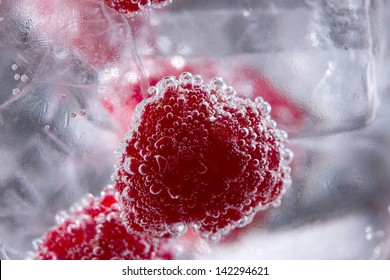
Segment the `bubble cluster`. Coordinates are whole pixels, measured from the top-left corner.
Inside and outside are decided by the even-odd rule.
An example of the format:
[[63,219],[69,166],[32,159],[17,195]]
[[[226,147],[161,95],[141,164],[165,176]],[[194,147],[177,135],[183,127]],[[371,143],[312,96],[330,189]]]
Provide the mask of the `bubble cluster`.
[[96,198],[91,195],[85,197],[80,205],[74,205],[70,214],[63,211],[57,214],[56,219],[57,225],[49,231],[40,239],[36,239],[33,243],[35,251],[30,253],[30,258],[47,260],[50,259],[73,260],[87,259],[88,260],[98,259],[102,260],[115,259],[124,259],[128,260],[139,259],[171,259],[173,255],[168,244],[162,240],[157,240],[149,236],[132,233],[128,233],[123,224],[120,214],[119,206],[117,202],[113,188],[109,186],[105,189],[100,198]]
[[151,8],[160,8],[165,6],[172,2],[172,0],[104,0],[107,6],[108,6],[114,9],[121,14],[122,14],[128,17],[131,17],[140,13],[140,12],[149,10]]
[[288,134],[276,128],[276,123],[270,117],[270,105],[261,99],[254,101],[238,97],[234,89],[226,84],[222,78],[213,78],[208,85],[204,83],[202,77],[186,72],[177,77],[165,77],[154,87],[149,88],[150,98],[144,100],[137,107],[132,123],[132,129],[121,143],[119,164],[114,176],[116,190],[120,193],[119,202],[123,210],[123,218],[128,229],[137,232],[146,232],[155,236],[176,236],[184,234],[189,227],[201,233],[202,237],[217,241],[232,229],[249,224],[257,211],[267,208],[269,205],[278,206],[285,189],[291,182],[289,164],[292,158],[292,152],[284,147]]

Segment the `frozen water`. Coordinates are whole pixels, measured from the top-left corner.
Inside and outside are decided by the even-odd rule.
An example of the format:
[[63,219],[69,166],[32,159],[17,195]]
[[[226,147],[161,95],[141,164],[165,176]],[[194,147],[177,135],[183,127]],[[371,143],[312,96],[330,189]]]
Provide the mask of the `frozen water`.
[[[15,1],[1,1],[0,13],[5,18],[0,24],[0,46],[1,50],[0,71],[0,157],[2,161],[0,169],[0,233],[3,239],[4,246],[11,258],[22,258],[25,252],[31,248],[31,241],[42,234],[46,229],[54,223],[53,217],[59,210],[66,209],[83,195],[88,192],[98,193],[109,180],[114,160],[112,151],[116,145],[114,129],[98,102],[96,71],[65,50],[63,56],[59,49],[35,34],[30,29],[35,23],[27,16],[17,14],[26,2],[17,1],[20,6],[10,5]],[[73,110],[83,112],[88,110],[88,114],[80,113],[76,119],[71,118]],[[15,74],[20,78],[14,79]]]
[[[290,144],[295,156],[292,164],[292,184],[278,208],[261,211],[250,225],[239,230],[236,235],[209,247],[194,257],[215,258],[324,258],[328,259],[357,258],[389,258],[390,238],[390,174],[390,132],[388,111],[390,87],[388,80],[390,57],[389,46],[390,2],[377,0],[317,1],[268,1],[176,0],[164,9],[133,20],[124,19],[96,0],[2,0],[0,6],[0,159],[0,238],[0,258],[23,258],[25,253],[32,248],[32,240],[40,236],[55,223],[55,214],[67,208],[89,192],[96,194],[108,183],[115,163],[114,154],[118,141],[129,127],[129,120],[135,105],[147,94],[147,86],[156,79],[190,70],[206,79],[216,76],[222,76],[240,93],[254,99],[253,85],[246,82],[242,65],[252,68],[281,94],[276,100],[298,108],[301,124],[291,127],[291,113],[277,125],[292,133]],[[275,113],[275,101],[266,100],[271,106],[271,113]],[[183,256],[191,257],[191,253],[184,248]],[[157,157],[162,169],[164,163]],[[157,186],[150,191],[158,192]]]
[[155,45],[148,48],[142,48],[144,41],[139,41],[140,52],[145,51],[145,55],[154,54],[171,57],[178,56],[196,60],[207,55],[219,59],[228,70],[234,62],[240,61],[251,65],[261,73],[266,73],[266,77],[275,85],[282,89],[287,97],[299,102],[306,111],[308,124],[301,134],[313,135],[357,129],[366,126],[374,117],[378,104],[374,55],[377,45],[377,35],[379,27],[377,21],[379,10],[378,1],[243,1],[237,3],[230,2],[222,7],[219,1],[196,1],[196,6],[185,0],[177,4],[172,10],[167,9],[151,18],[152,24],[145,26],[145,34],[156,34],[153,39]]

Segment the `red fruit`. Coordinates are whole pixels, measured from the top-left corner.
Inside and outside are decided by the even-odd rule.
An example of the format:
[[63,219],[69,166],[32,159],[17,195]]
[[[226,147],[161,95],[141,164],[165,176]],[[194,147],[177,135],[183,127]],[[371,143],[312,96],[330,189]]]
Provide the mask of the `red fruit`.
[[201,77],[184,72],[177,81],[174,77],[166,77],[148,91],[153,95],[138,106],[132,124],[132,129],[122,143],[119,166],[115,175],[115,189],[120,192],[119,202],[123,210],[123,216],[126,226],[133,231],[146,232],[155,236],[179,235],[184,233],[188,226],[201,232],[202,236],[216,240],[236,227],[241,227],[249,223],[256,212],[272,204],[278,205],[285,186],[290,182],[290,169],[287,165],[291,159],[292,153],[283,147],[287,137],[285,132],[276,129],[276,123],[269,117],[270,105],[259,98],[255,102],[235,96],[234,88],[228,86],[219,78],[214,78],[209,85],[203,84]]
[[170,251],[161,248],[167,244],[159,244],[157,240],[151,237],[127,232],[120,217],[119,207],[113,188],[107,188],[100,198],[95,198],[91,196],[84,200],[85,205],[81,208],[74,210],[70,217],[61,217],[62,221],[54,228],[45,234],[32,257],[40,260],[59,259],[63,260],[98,259],[102,260],[115,259],[171,259],[172,255]]
[[128,16],[132,16],[140,12],[142,9],[145,10],[151,7],[156,8],[164,6],[170,3],[173,0],[104,0],[105,3],[110,7],[114,9],[120,13],[125,15]]

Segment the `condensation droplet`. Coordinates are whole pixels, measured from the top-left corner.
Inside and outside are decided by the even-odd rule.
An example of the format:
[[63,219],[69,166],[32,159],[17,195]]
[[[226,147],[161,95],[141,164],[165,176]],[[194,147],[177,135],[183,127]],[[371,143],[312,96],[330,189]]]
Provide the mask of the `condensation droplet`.
[[16,71],[18,69],[18,65],[17,64],[13,64],[11,67],[13,71]]
[[14,77],[14,79],[18,81],[19,79],[20,81],[20,77],[21,78],[19,74],[15,74]]

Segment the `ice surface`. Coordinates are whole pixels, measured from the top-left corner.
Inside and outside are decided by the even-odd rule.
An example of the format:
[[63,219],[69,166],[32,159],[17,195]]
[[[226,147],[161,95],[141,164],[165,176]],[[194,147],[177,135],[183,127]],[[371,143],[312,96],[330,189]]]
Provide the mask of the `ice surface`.
[[[108,183],[115,164],[114,150],[126,130],[135,105],[144,95],[151,80],[162,78],[169,71],[178,71],[191,64],[191,71],[210,79],[214,72],[241,85],[236,86],[252,99],[250,86],[240,74],[245,65],[263,77],[281,93],[279,99],[300,109],[302,124],[288,127],[293,131],[290,143],[295,155],[292,165],[293,184],[285,195],[279,208],[264,211],[255,217],[254,222],[219,244],[202,245],[205,251],[194,256],[205,258],[320,258],[333,259],[356,258],[388,258],[390,243],[390,174],[390,167],[389,87],[389,30],[385,28],[389,23],[390,5],[388,1],[371,0],[325,1],[258,1],[178,0],[163,9],[133,20],[125,19],[95,0],[2,0],[0,4],[0,157],[0,236],[2,240],[0,258],[22,258],[32,247],[31,241],[40,236],[54,223],[54,215],[61,210],[65,210],[88,192],[96,194]],[[183,256],[191,257],[190,253],[184,251]]]

